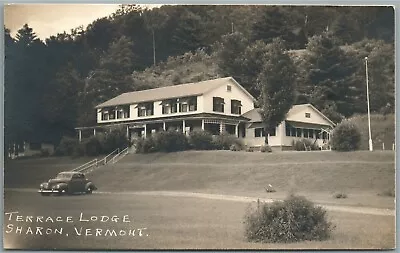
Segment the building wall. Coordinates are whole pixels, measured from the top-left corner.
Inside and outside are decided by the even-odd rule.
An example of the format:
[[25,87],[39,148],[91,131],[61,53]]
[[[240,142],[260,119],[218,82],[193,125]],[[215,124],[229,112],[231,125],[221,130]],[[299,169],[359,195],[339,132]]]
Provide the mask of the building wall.
[[[265,141],[265,137],[264,136],[260,137],[255,137],[255,128],[247,128],[250,124],[246,124],[246,130],[245,128],[246,134],[245,138],[242,138],[243,141],[245,145],[250,146],[260,146],[264,145]],[[281,133],[285,134],[282,122],[277,128],[276,126],[276,135],[274,136],[269,136],[268,141],[270,146],[281,146],[282,140]]]
[[158,100],[153,102],[154,104],[154,114],[150,116],[148,116],[138,117],[138,111],[137,104],[134,104],[130,105],[130,113],[129,118],[118,119],[108,120],[102,120],[102,115],[100,111],[102,110],[98,109],[97,110],[97,122],[100,123],[120,122],[124,121],[131,120],[150,119],[155,118],[169,117],[177,115],[187,115],[196,114],[204,112],[204,109],[203,96],[197,96],[197,109],[196,111],[184,112],[180,112],[169,114],[162,114],[162,105],[160,105],[162,101],[163,100]]
[[[324,125],[328,125],[332,126],[331,123],[322,116],[310,106],[302,106],[299,110],[291,112],[289,112],[286,118],[286,120],[293,121],[297,121],[306,123]],[[307,113],[311,114],[309,118],[306,117],[306,113]]]
[[[204,112],[210,113],[214,113],[228,115],[237,116],[237,114],[231,114],[231,99],[240,100],[242,104],[241,113],[242,114],[253,109],[254,109],[254,102],[251,97],[250,97],[238,86],[234,82],[230,81],[225,85],[220,87],[205,94],[204,95]],[[213,112],[213,97],[223,97],[225,102],[224,113]],[[231,91],[227,91],[227,85],[231,86]]]

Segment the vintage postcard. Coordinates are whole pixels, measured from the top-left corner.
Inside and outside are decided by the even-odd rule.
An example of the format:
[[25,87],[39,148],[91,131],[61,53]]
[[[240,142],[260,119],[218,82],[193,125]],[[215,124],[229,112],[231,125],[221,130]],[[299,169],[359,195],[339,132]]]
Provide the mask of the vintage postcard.
[[19,4],[5,5],[4,134],[4,186],[3,249],[46,250],[304,250],[391,249],[396,248],[395,199],[395,13],[394,6],[226,5]]

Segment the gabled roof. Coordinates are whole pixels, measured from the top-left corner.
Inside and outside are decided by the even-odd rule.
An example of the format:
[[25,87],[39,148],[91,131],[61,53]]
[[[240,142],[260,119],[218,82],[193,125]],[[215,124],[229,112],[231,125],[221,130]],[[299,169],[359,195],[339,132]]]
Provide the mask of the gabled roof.
[[140,103],[141,102],[154,101],[166,99],[171,98],[175,98],[191,96],[200,95],[204,94],[222,86],[230,82],[235,84],[239,86],[243,91],[255,101],[255,98],[249,93],[239,84],[231,77],[224,77],[226,78],[221,78],[210,80],[193,83],[189,83],[145,90],[132,92],[124,93],[101,104],[97,105],[96,108],[111,106]]
[[[300,111],[304,109],[304,107],[310,107],[320,115],[326,120],[333,126],[335,125],[332,121],[316,108],[311,104],[300,104],[298,105],[293,105],[292,107],[287,114],[288,115],[293,115]],[[250,122],[260,122],[262,121],[260,113],[260,108],[255,108],[243,114],[242,116],[250,119]]]

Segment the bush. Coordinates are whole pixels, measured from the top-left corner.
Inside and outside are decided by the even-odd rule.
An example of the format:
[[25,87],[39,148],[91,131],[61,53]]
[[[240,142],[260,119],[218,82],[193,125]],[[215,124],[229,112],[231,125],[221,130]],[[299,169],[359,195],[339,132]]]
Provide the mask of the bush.
[[84,153],[88,156],[96,156],[103,153],[102,146],[102,145],[99,139],[101,138],[93,136],[88,139],[84,141]]
[[329,238],[334,227],[327,219],[326,211],[321,207],[314,206],[314,204],[303,197],[291,196],[283,201],[276,201],[271,204],[267,204],[259,205],[256,210],[250,210],[245,218],[245,234],[249,242],[254,242],[273,243],[282,242],[286,243],[307,240],[324,240]]
[[239,145],[237,144],[233,144],[230,146],[230,150],[233,151],[241,151],[242,149],[243,148]]
[[158,151],[156,148],[156,146],[155,141],[153,137],[149,137],[145,139],[144,138],[138,139],[136,145],[136,153],[149,153]]
[[334,193],[334,198],[340,199],[343,198],[343,199],[348,197],[346,193],[336,193],[335,195]]
[[189,143],[190,147],[196,150],[208,150],[213,149],[213,141],[212,136],[209,132],[203,131],[194,131],[190,133],[189,138]]
[[63,136],[58,146],[55,150],[55,155],[64,156],[72,156],[76,147],[79,143],[78,139],[76,138],[71,137]]
[[124,148],[128,146],[129,146],[129,142],[126,136],[126,130],[125,130],[121,128],[116,128],[112,130],[110,131],[112,132],[108,132],[103,135],[99,135],[95,137],[98,138],[102,146],[103,147],[101,147],[104,153],[110,153],[114,151],[115,149],[120,148]]
[[268,145],[263,145],[260,147],[260,151],[263,152],[270,152],[268,153],[272,152],[272,150],[270,146]]
[[157,151],[166,152],[173,152],[186,150],[188,147],[188,142],[186,136],[182,132],[176,131],[163,131],[155,134],[154,138],[155,142],[155,147]]
[[356,150],[358,149],[360,145],[361,135],[359,130],[356,126],[355,124],[350,121],[346,120],[344,120],[334,128],[331,139],[331,143],[332,147],[333,150],[342,151],[351,151]]
[[72,153],[72,157],[75,158],[80,157],[85,155],[85,143],[83,142],[79,143],[79,141],[75,146]]
[[49,149],[41,149],[40,152],[40,156],[42,157],[46,157],[50,156],[50,152]]
[[307,139],[301,138],[303,139],[293,139],[292,142],[292,146],[294,150],[299,151],[306,151],[306,147],[309,148],[311,149],[309,150],[319,150],[319,149],[315,142],[309,139]]
[[233,135],[232,135],[224,133],[223,134],[215,136],[212,141],[214,149],[221,150],[229,150],[231,146],[231,145],[235,144],[236,145],[241,149],[243,149],[243,144],[240,140],[240,139]]

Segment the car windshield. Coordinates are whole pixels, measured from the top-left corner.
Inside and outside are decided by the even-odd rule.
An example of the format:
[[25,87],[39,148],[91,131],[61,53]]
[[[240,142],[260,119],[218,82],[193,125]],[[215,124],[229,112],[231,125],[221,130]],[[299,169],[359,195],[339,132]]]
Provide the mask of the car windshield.
[[59,179],[66,179],[71,178],[71,175],[73,174],[69,173],[59,173],[56,178]]

